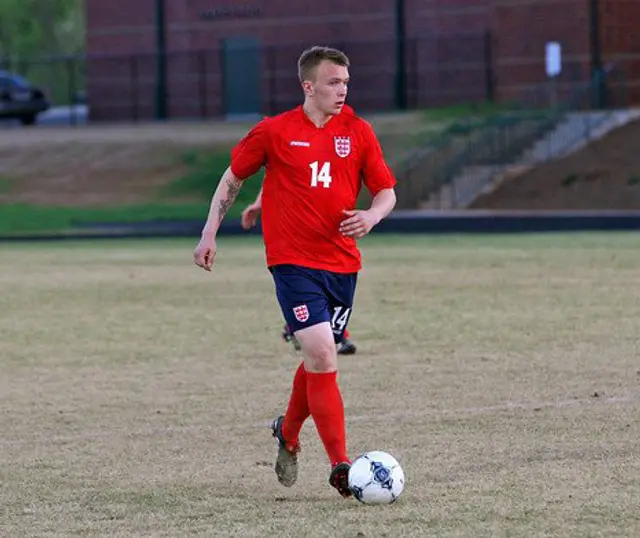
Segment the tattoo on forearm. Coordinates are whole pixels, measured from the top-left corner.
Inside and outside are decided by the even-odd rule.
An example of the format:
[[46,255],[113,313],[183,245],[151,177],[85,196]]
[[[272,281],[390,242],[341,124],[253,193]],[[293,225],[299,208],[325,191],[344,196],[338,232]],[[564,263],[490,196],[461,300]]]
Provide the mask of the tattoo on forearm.
[[231,179],[226,179],[228,189],[228,193],[226,197],[219,202],[219,223],[222,221],[229,209],[233,204],[239,192],[241,184],[237,183]]

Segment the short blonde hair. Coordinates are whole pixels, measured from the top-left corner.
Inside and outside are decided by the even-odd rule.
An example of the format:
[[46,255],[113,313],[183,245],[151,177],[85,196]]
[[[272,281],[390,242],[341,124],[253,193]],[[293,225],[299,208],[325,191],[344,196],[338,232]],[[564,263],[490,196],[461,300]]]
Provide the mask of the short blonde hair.
[[315,70],[322,61],[326,60],[340,66],[349,67],[350,63],[348,58],[345,53],[337,49],[324,46],[313,46],[302,53],[298,61],[298,74],[300,82],[311,79],[314,75]]

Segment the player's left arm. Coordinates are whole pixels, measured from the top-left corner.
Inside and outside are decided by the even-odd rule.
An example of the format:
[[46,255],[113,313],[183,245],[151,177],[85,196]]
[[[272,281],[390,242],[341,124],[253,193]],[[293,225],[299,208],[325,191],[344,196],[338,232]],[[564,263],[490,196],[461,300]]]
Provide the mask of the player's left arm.
[[241,225],[243,229],[248,230],[252,228],[256,225],[257,219],[261,211],[262,205],[262,196],[263,188],[262,186],[254,202],[247,206],[243,211],[241,217]]
[[366,124],[364,135],[365,148],[362,172],[365,184],[374,197],[368,210],[344,210],[345,218],[340,225],[340,232],[344,235],[357,239],[369,233],[373,227],[390,214],[396,204],[395,186],[396,182],[394,175],[385,161],[381,147],[370,125]]

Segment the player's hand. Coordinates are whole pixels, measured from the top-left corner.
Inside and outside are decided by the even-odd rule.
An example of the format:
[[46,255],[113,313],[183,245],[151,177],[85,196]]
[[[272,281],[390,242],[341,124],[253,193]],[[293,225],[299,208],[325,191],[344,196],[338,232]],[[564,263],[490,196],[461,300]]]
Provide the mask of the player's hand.
[[216,245],[215,237],[205,237],[203,236],[195,249],[193,254],[194,262],[197,266],[201,267],[207,271],[211,271],[211,269],[215,260],[217,246]]
[[259,215],[261,210],[261,206],[254,203],[246,207],[243,211],[241,217],[241,225],[243,229],[248,230],[252,228],[256,225],[257,219]]
[[339,230],[341,234],[358,239],[369,233],[378,221],[374,214],[367,210],[343,210],[343,212],[346,217],[340,224]]

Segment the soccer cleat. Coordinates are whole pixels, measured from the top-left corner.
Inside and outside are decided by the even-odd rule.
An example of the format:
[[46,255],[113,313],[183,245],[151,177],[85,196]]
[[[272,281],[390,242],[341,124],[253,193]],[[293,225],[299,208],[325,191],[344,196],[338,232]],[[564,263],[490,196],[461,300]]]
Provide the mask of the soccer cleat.
[[337,346],[337,353],[340,355],[352,355],[356,353],[357,349],[356,345],[352,341],[345,337]]
[[275,466],[275,471],[279,482],[284,486],[289,487],[293,486],[297,479],[297,454],[300,450],[299,445],[292,446],[288,446],[282,434],[282,426],[284,419],[283,415],[274,420],[271,426],[273,436],[278,442],[278,453]]
[[351,465],[347,462],[342,462],[333,467],[329,480],[329,484],[337,490],[343,498],[347,498],[352,496],[352,492],[349,486],[348,478]]

